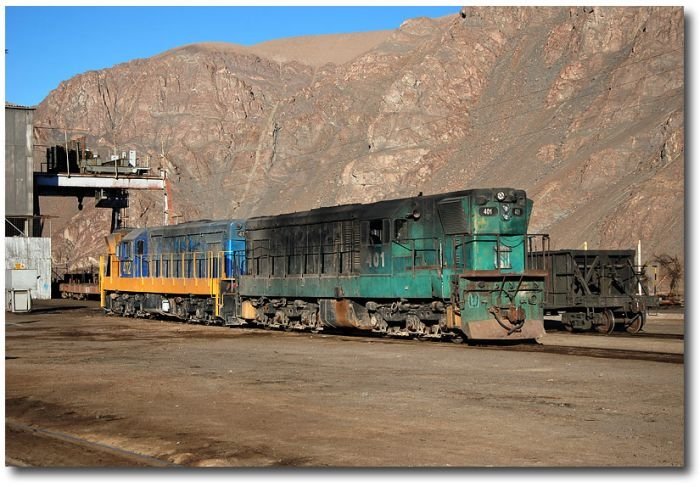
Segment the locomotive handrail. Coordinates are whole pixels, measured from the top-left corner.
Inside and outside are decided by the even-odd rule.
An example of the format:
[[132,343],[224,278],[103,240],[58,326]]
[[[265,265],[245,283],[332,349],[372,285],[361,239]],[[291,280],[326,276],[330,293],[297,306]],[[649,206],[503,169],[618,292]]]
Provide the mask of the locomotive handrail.
[[[104,277],[111,277],[115,275],[112,269],[116,269],[116,277],[120,277],[123,271],[120,264],[129,263],[131,269],[129,273],[131,278],[186,279],[192,279],[197,280],[206,279],[230,278],[235,276],[237,271],[242,270],[244,260],[243,251],[237,250],[235,251],[219,251],[216,256],[212,251],[198,251],[148,254],[136,255],[129,259],[110,254],[106,257],[110,265],[110,273]],[[225,268],[228,261],[231,265],[231,269]],[[218,264],[218,272],[214,272],[215,264]]]
[[[525,235],[527,240],[526,259],[525,263],[526,268],[541,269],[546,270],[547,261],[546,257],[549,255],[551,242],[550,235],[545,233],[530,233]],[[541,244],[541,249],[536,249],[534,243],[539,241]],[[537,265],[541,262],[541,266]]]
[[[462,252],[467,245],[475,243],[488,243],[492,242],[496,244],[495,249],[495,268],[498,269],[512,268],[503,266],[502,262],[501,254],[506,251],[501,248],[502,246],[508,248],[507,253],[522,245],[526,250],[525,243],[527,234],[504,235],[488,232],[490,233],[469,234],[455,235],[454,237],[460,237],[459,241],[455,240],[454,247],[456,257],[458,251]],[[507,239],[518,239],[517,242],[509,243]],[[524,263],[527,270],[527,254]],[[455,259],[455,268],[460,268]],[[466,255],[463,255],[464,260],[466,261]]]
[[[416,267],[416,254],[420,252],[426,253],[431,252],[436,254],[438,258],[438,265],[441,273],[442,271],[443,263],[440,257],[440,248],[417,248],[416,242],[431,242],[435,246],[436,239],[433,237],[408,237],[399,239],[395,238],[391,239],[390,243],[394,243],[411,252],[411,272],[415,275]],[[404,245],[402,242],[410,242],[409,246]]]
[[[269,277],[273,276],[284,277],[288,276],[323,275],[323,259],[329,257],[336,259],[340,258],[343,263],[348,256],[358,256],[363,246],[354,241],[348,245],[341,242],[325,243],[314,243],[296,246],[290,251],[287,247],[280,245],[270,245],[268,238],[256,242],[253,247],[248,247],[245,251],[245,257],[248,275],[252,275],[254,269],[259,268],[257,275]],[[394,239],[387,243],[397,243],[413,253],[438,253],[439,249],[434,247],[424,248],[418,248],[417,242],[429,241],[434,243],[435,239],[431,237],[414,237],[402,239]],[[290,267],[290,259],[302,259],[299,272],[291,272]],[[358,268],[355,259],[351,259],[349,273],[357,272]],[[276,259],[287,259],[278,272]],[[317,259],[312,271],[309,271],[309,258]],[[267,269],[259,269],[263,262],[267,263]],[[415,270],[416,260],[414,255],[412,266]],[[347,268],[343,267],[340,273]],[[403,243],[409,243],[408,247]],[[335,260],[336,266],[339,261]],[[259,251],[263,255],[258,255]]]

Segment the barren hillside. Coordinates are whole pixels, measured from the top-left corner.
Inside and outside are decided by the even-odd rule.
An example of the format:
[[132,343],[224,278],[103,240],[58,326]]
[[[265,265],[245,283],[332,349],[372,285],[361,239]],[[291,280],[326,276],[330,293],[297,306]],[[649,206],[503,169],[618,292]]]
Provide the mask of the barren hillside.
[[[663,7],[623,8],[550,8],[468,7],[458,15],[435,19],[420,18],[407,21],[395,32],[280,40],[248,48],[218,44],[192,45],[98,71],[87,72],[62,83],[38,106],[36,124],[90,128],[93,146],[133,148],[167,169],[173,188],[174,208],[182,219],[239,217],[307,209],[340,203],[368,201],[481,186],[513,186],[526,189],[535,202],[531,231],[552,233],[555,247],[633,247],[642,238],[646,257],[662,252],[682,256],[684,231],[684,20],[682,8]],[[44,213],[64,215],[53,222],[53,232],[65,238],[53,247],[76,265],[93,259],[102,249],[102,234],[108,230],[109,211],[86,208],[79,216],[72,202],[50,207],[42,201]],[[129,224],[135,226],[162,222],[162,195],[134,193]],[[39,131],[39,143],[46,143],[49,131]]]
[[296,61],[316,68],[328,63],[341,64],[348,62],[374,48],[391,36],[392,31],[374,31],[361,33],[311,36],[288,38],[269,41],[252,46],[250,50],[257,55],[280,62]]

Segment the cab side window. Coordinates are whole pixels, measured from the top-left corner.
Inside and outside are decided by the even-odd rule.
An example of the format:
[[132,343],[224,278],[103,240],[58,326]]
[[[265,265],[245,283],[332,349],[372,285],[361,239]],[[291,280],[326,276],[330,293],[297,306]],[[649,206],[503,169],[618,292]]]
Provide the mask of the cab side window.
[[[371,220],[368,222],[363,222],[362,234],[362,238],[368,238],[364,241],[370,245],[377,245],[389,243],[391,239],[390,220],[386,219],[379,219],[375,220]],[[365,235],[367,229],[370,231]]]
[[129,242],[122,242],[120,246],[121,248],[121,253],[120,257],[124,260],[128,260],[131,256],[131,243]]
[[382,243],[382,239],[383,227],[382,220],[371,220],[369,223],[369,239],[368,243],[371,245],[378,245]]
[[408,233],[407,220],[403,219],[395,219],[394,222],[394,239],[399,240],[406,239]]

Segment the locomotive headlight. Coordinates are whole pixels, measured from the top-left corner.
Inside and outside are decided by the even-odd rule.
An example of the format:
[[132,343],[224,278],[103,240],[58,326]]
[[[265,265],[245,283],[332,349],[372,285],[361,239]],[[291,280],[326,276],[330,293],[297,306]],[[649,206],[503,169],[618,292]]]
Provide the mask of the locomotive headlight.
[[496,197],[498,201],[502,201],[504,200],[506,195],[505,194],[503,191],[499,191],[496,195]]
[[505,221],[509,220],[511,216],[510,213],[511,208],[510,205],[506,204],[501,204],[502,216]]

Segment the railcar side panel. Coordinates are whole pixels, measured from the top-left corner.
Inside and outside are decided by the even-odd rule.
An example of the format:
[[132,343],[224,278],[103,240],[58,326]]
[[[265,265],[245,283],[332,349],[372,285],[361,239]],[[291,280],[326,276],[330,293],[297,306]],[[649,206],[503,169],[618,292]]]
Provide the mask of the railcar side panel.
[[617,322],[622,323],[627,331],[634,333],[640,332],[646,320],[646,311],[656,305],[654,297],[649,295],[646,285],[643,281],[641,269],[636,269],[634,264],[635,250],[564,249],[553,250],[543,249],[529,251],[529,266],[533,269],[542,269],[546,274],[545,311],[554,314],[562,313],[562,322],[568,330],[594,330],[604,333],[612,333]]

